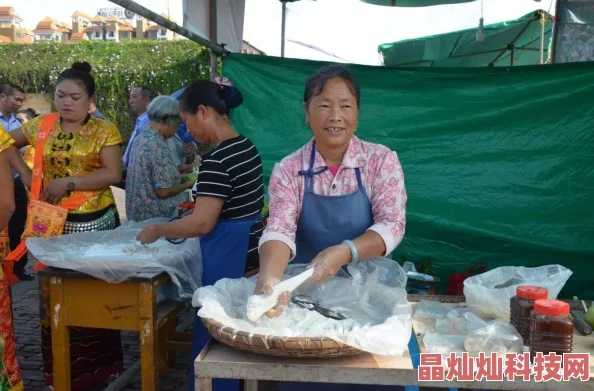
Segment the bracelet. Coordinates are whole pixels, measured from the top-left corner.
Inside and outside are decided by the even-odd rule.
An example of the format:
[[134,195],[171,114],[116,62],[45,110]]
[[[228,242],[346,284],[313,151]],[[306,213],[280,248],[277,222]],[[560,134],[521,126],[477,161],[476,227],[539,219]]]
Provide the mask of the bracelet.
[[358,251],[356,247],[352,241],[350,240],[344,240],[342,243],[346,244],[350,249],[351,253],[351,264],[354,264],[358,262]]

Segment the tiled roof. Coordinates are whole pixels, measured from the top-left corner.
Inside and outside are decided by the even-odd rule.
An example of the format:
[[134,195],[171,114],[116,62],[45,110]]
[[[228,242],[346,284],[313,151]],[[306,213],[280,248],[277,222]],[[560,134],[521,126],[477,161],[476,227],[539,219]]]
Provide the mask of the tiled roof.
[[0,7],[0,17],[8,17],[19,20],[20,21],[24,21],[23,18],[22,18],[18,15],[13,7]]
[[4,43],[8,43],[12,42],[10,38],[3,35],[0,35],[0,42]]
[[78,32],[80,33],[73,33],[70,39],[71,41],[75,41],[84,40],[88,39],[87,35],[83,32]]
[[97,23],[101,22],[105,22],[106,21],[105,18],[99,15],[97,15],[90,21]]

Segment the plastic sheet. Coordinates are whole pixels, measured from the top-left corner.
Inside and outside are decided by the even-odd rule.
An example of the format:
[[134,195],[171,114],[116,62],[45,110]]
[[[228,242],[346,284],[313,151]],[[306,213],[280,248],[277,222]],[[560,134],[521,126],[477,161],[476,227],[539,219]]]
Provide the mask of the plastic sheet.
[[[348,273],[341,269],[334,278],[319,284],[303,284],[293,292],[293,297],[297,295],[307,295],[317,300],[320,306],[336,311],[345,316],[345,320],[334,320],[326,318],[315,311],[309,311],[290,303],[285,313],[278,318],[270,319],[263,316],[256,325],[246,320],[246,301],[253,293],[258,277],[219,280],[215,285],[199,288],[194,295],[193,305],[200,308],[198,315],[203,318],[210,318],[238,331],[254,334],[282,337],[286,336],[303,337],[327,337],[367,352],[388,356],[399,356],[406,350],[411,334],[411,307],[406,294],[406,274],[399,264],[383,257],[348,266]],[[305,265],[289,265],[284,279],[297,275],[305,270]]]
[[510,300],[516,293],[516,288],[520,285],[534,285],[543,287],[548,289],[550,299],[555,299],[573,272],[561,265],[549,265],[533,268],[510,266],[497,268],[475,276],[467,278],[464,282],[464,293],[468,306],[481,317],[496,317],[508,321],[510,316]]
[[519,333],[515,329],[515,328],[505,321],[497,319],[490,322],[484,327],[474,330],[467,335],[464,344],[465,350],[473,357],[477,357],[481,351],[486,354],[495,353],[502,356],[508,353],[523,353],[523,340]]
[[79,271],[111,283],[119,283],[140,272],[161,271],[167,272],[178,289],[179,297],[189,299],[200,285],[202,274],[200,243],[198,238],[188,239],[184,243],[176,245],[161,239],[152,244],[143,246],[136,240],[136,236],[144,226],[153,223],[166,222],[168,219],[158,218],[139,223],[129,222],[114,230],[89,232],[65,235],[49,238],[28,238],[26,242],[29,250],[35,257],[48,266]]

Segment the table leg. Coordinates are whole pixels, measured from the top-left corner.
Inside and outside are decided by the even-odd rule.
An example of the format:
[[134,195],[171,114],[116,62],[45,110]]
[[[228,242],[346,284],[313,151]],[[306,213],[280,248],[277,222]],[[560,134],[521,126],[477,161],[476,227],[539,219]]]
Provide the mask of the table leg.
[[51,316],[50,320],[52,331],[53,376],[54,381],[53,385],[55,390],[67,391],[71,390],[70,344],[69,333],[65,318],[65,314],[64,287],[62,278],[50,277],[50,302]]
[[244,391],[258,391],[258,380],[244,380]]
[[212,391],[212,379],[210,378],[196,378],[195,381],[195,391]]
[[141,379],[142,391],[159,391],[158,364],[157,340],[156,329],[156,290],[151,283],[141,283],[139,286],[139,299],[140,323],[139,327],[140,333],[141,367]]

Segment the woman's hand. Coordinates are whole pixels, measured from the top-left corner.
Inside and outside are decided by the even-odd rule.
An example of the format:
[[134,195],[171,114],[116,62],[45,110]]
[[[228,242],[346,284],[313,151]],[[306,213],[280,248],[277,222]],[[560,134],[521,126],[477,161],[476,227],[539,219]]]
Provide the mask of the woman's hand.
[[339,269],[350,262],[352,257],[350,249],[346,244],[340,244],[328,248],[320,252],[307,267],[306,269],[315,268],[314,273],[310,280],[311,282],[318,283],[329,279],[335,276]]
[[141,242],[141,244],[150,244],[156,242],[161,236],[158,232],[157,225],[153,224],[151,224],[141,230],[142,231],[138,233],[136,239]]
[[179,169],[180,174],[188,174],[193,172],[193,166],[189,164],[182,164],[178,166],[178,171]]
[[[264,275],[259,275],[257,283],[254,292],[255,295],[263,294],[267,296],[272,295],[273,291],[273,286],[279,283],[280,281],[278,278],[270,276]],[[290,295],[289,292],[284,292],[279,296],[279,300],[276,306],[269,310],[265,315],[270,318],[275,318],[281,315],[285,311],[287,306],[290,299]]]
[[192,155],[196,154],[197,150],[197,147],[193,142],[189,142],[183,145],[183,152],[187,155]]
[[68,177],[63,178],[53,179],[43,190],[40,196],[40,200],[53,204],[55,204],[69,191],[68,184],[72,179]]

